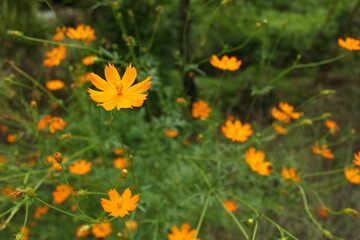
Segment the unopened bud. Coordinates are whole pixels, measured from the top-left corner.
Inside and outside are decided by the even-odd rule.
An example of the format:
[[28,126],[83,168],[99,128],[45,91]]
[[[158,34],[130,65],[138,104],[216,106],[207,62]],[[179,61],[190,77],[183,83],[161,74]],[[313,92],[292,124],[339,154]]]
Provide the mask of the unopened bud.
[[312,125],[313,123],[311,119],[304,119],[303,122],[304,125]]
[[128,170],[126,169],[122,169],[121,172],[121,179],[124,180],[125,180],[128,174]]
[[331,113],[323,113],[322,116],[324,118],[329,118],[331,115]]
[[11,35],[15,37],[19,37],[20,38],[24,36],[25,35],[21,32],[16,30],[9,30],[8,29],[7,34]]
[[260,28],[261,27],[261,23],[259,22],[257,22],[256,25],[257,28]]
[[349,208],[343,209],[342,213],[343,212],[345,214],[351,214],[355,216],[356,217],[360,217],[358,212],[354,209]]
[[30,103],[32,107],[37,107],[37,102],[34,100],[33,99]]
[[264,19],[263,22],[264,24],[268,24],[268,20],[266,19]]
[[164,7],[162,5],[158,5],[156,8],[156,12],[160,14],[164,11]]
[[324,96],[334,94],[337,92],[335,90],[325,89],[327,90],[322,90],[320,93],[320,95]]
[[26,195],[28,195],[30,197],[35,197],[36,193],[35,195],[35,190],[32,188],[29,187],[25,188],[25,190]]
[[87,190],[82,190],[84,189],[77,191],[75,195],[81,197],[83,197],[87,195]]
[[135,38],[131,36],[126,36],[124,40],[125,40],[127,46],[136,46],[136,42]]
[[254,222],[255,221],[251,218],[247,220],[247,224],[250,225],[252,225]]
[[56,162],[61,163],[63,159],[63,157],[61,153],[60,152],[56,152],[53,156],[56,161]]
[[325,237],[329,239],[333,239],[333,237],[331,233],[331,232],[326,229],[325,228],[322,232]]

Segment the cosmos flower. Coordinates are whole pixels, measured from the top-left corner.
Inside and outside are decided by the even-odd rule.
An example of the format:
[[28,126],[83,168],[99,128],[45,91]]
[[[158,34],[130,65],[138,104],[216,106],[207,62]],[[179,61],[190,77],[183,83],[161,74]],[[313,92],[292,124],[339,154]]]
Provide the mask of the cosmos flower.
[[324,157],[330,159],[334,158],[334,155],[331,151],[331,149],[329,149],[328,150],[327,145],[322,145],[320,149],[319,147],[319,143],[320,142],[316,141],[314,146],[312,147],[312,151],[316,154],[322,155]]
[[300,176],[297,174],[294,168],[283,168],[281,171],[281,173],[282,177],[286,180],[290,180],[296,182],[301,182]]
[[339,47],[340,46],[347,49],[351,51],[354,50],[360,50],[360,40],[355,39],[348,37],[344,40],[340,38],[338,40]]
[[248,138],[248,137],[252,135],[253,132],[250,124],[242,124],[241,121],[237,120],[233,122],[229,119],[224,123],[226,124],[221,127],[221,131],[223,132],[224,136],[232,140],[233,141],[245,142]]
[[50,51],[46,52],[46,58],[44,62],[44,65],[47,67],[51,67],[55,66],[60,65],[61,61],[62,60],[66,58],[66,47],[62,45],[58,46],[60,47],[54,48]]
[[125,215],[129,215],[129,211],[131,211],[135,210],[137,206],[137,202],[139,201],[139,196],[138,194],[131,197],[131,191],[128,187],[127,190],[126,188],[121,196],[120,196],[118,192],[114,189],[111,189],[108,193],[110,200],[102,198],[101,199],[101,204],[105,212],[110,212],[109,216],[120,217],[124,217]]
[[80,40],[86,42],[91,42],[95,40],[96,39],[95,32],[95,31],[91,26],[80,24],[75,29],[71,27],[68,28],[66,34],[69,38],[74,39]]
[[225,208],[230,212],[232,212],[238,209],[238,207],[235,202],[231,200],[226,200],[228,201],[224,201],[224,203],[223,203]]
[[199,101],[193,102],[192,107],[192,116],[195,118],[208,118],[212,110],[205,101],[201,100],[197,100]]
[[[196,234],[196,229],[190,230],[190,225],[187,223],[183,223],[180,229],[176,226],[173,226],[171,229],[171,233],[168,234],[168,240],[193,240]],[[199,240],[201,239],[197,238],[195,240]]]
[[238,60],[236,57],[232,57],[230,58],[226,55],[224,55],[221,59],[221,61],[216,55],[212,55],[210,62],[211,65],[222,70],[227,70],[234,71],[240,68],[241,64],[242,64],[242,60]]
[[253,147],[252,147],[246,152],[245,157],[245,159],[248,164],[252,170],[257,172],[261,175],[265,176],[269,176],[273,169],[272,164],[271,162],[264,162],[265,157],[265,153],[262,151],[255,151],[257,150]]
[[71,165],[69,167],[69,171],[74,174],[80,175],[84,175],[85,174],[91,170],[92,164],[91,162],[87,162],[87,161],[83,159],[83,160],[75,162]]

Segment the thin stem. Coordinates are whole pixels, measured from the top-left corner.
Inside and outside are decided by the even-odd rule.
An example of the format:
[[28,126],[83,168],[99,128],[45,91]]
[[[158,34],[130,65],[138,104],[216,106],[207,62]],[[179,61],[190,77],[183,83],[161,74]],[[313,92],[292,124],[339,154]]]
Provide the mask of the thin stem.
[[156,34],[158,29],[162,13],[161,15],[161,11],[160,11],[157,16],[157,17],[154,27],[151,37],[148,47],[148,51],[150,52],[152,46],[155,39]]
[[64,25],[58,16],[56,12],[52,6],[49,2],[48,0],[43,0],[50,9],[55,15],[57,21],[60,26],[65,27]]
[[255,240],[256,236],[256,234],[258,226],[258,221],[255,221],[254,232],[253,230],[252,236],[252,240]]
[[342,172],[344,171],[343,167],[342,169],[339,169],[328,171],[315,172],[315,173],[304,174],[303,178],[315,177],[320,176],[334,174],[338,174],[336,173]]
[[29,201],[26,202],[25,211],[25,215],[24,222],[22,228],[22,232],[24,232],[28,219],[29,211]]
[[202,211],[197,225],[196,232],[193,239],[194,240],[197,238],[199,232],[203,221],[209,204],[211,197],[211,195],[212,191],[209,191],[207,195],[207,197]]

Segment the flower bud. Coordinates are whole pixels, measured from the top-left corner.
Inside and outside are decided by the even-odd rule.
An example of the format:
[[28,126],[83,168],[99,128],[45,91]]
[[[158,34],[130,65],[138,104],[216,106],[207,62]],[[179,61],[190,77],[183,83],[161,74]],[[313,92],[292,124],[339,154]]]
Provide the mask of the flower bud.
[[16,37],[20,38],[24,36],[25,35],[21,32],[16,30],[8,30],[7,33],[8,34],[13,36]]
[[128,174],[128,170],[126,169],[122,169],[121,172],[121,179],[124,180],[125,180]]
[[325,89],[327,90],[322,90],[320,93],[321,96],[332,95],[330,94],[334,94],[337,92],[335,90]]
[[56,152],[53,156],[56,161],[56,162],[61,163],[63,159],[63,157],[61,153],[60,152]]
[[333,237],[331,233],[331,232],[326,229],[322,229],[324,230],[322,232],[325,237],[329,239],[333,239]]
[[342,213],[343,212],[345,214],[351,214],[355,216],[356,217],[360,217],[359,213],[354,209],[349,208],[343,209]]

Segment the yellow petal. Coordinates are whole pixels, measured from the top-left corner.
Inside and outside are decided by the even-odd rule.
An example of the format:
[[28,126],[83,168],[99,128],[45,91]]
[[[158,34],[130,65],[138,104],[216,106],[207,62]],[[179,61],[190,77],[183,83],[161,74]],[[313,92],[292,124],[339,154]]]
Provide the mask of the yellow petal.
[[88,89],[89,94],[90,92],[90,96],[95,102],[99,102],[101,103],[106,102],[112,100],[115,96],[116,98],[117,92],[115,91],[107,92],[103,92],[97,91],[90,89]]
[[122,83],[124,87],[124,91],[130,87],[134,82],[137,76],[137,72],[136,68],[132,67],[131,62],[128,67],[126,69],[122,79]]
[[132,105],[130,101],[123,95],[122,95],[118,97],[118,100],[116,106],[118,111],[119,110],[122,108],[132,108]]
[[109,83],[100,77],[96,74],[92,73],[90,73],[90,80],[95,87],[103,91],[112,91],[116,90],[116,88],[109,85]]
[[98,104],[98,106],[100,106],[104,107],[105,110],[110,111],[115,108],[118,102],[118,98],[119,98],[117,94],[114,98],[108,101],[101,104]]
[[109,83],[111,85],[115,87],[115,86],[119,84],[121,79],[120,78],[119,74],[117,70],[113,65],[109,63],[109,65],[105,67],[105,71],[104,69],[106,79]]
[[150,81],[151,77],[149,76],[143,81],[132,86],[128,89],[127,89],[126,93],[132,94],[135,93],[142,93],[146,91],[150,88],[152,82]]

